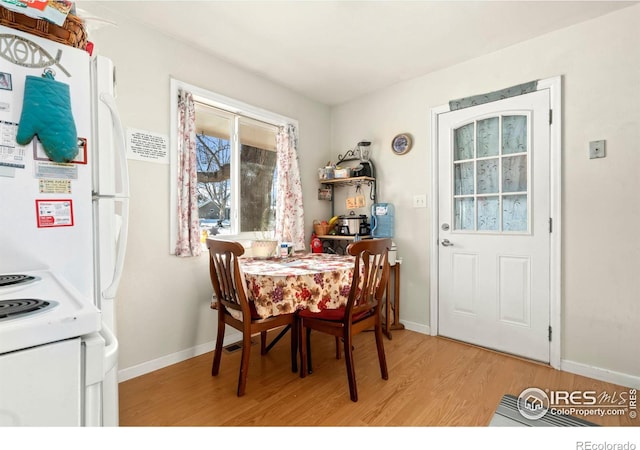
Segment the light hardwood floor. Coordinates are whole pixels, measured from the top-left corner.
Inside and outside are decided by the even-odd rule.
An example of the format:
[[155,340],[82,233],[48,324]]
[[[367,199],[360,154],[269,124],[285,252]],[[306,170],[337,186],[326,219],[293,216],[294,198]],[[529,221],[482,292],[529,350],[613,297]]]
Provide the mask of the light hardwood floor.
[[[265,356],[260,356],[259,345],[253,345],[246,394],[240,398],[235,396],[241,351],[223,353],[220,374],[216,377],[211,376],[212,353],[208,353],[120,384],[120,426],[487,426],[503,394],[519,395],[527,387],[555,390],[593,390],[611,394],[629,389],[557,370],[546,366],[442,338],[428,336],[407,330],[394,331],[392,340],[384,339],[390,380],[381,380],[373,334],[366,333],[356,336],[354,353],[359,399],[357,403],[350,402],[344,360],[335,360],[334,338],[316,333],[312,335],[314,372],[304,379],[290,370],[288,335]],[[582,417],[587,420],[605,426],[640,426],[640,419],[632,419],[626,414],[620,417]]]

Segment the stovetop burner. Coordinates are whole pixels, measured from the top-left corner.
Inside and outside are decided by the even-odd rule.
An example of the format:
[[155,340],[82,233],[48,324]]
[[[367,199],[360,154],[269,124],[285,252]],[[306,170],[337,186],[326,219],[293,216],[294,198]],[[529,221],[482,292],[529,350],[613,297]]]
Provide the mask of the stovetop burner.
[[55,306],[56,302],[48,301],[37,299],[14,299],[10,300],[0,300],[0,320],[14,318],[21,315],[35,312]]
[[0,287],[28,283],[36,280],[36,277],[30,275],[20,274],[8,274],[4,275],[0,275]]

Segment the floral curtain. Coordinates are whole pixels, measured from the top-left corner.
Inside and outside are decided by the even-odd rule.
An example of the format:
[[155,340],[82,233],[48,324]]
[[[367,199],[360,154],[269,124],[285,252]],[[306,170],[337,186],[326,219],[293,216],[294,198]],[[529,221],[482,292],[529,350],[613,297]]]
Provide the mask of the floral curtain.
[[280,127],[276,137],[277,159],[277,192],[275,234],[276,239],[283,242],[291,242],[296,250],[305,250],[304,223],[304,212],[302,198],[302,192],[297,154],[297,130],[293,124]]
[[200,229],[199,229],[196,157],[195,130],[195,108],[192,94],[180,89],[178,105],[178,181],[177,186],[178,196],[177,201],[178,231],[177,242],[175,252],[176,256],[197,256],[201,254],[202,248],[200,241]]

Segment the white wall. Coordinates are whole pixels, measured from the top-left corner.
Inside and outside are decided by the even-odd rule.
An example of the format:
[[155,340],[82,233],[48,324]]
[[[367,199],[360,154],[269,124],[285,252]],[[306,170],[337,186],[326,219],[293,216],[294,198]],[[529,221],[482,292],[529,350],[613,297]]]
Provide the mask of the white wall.
[[[119,366],[121,373],[154,360],[165,358],[195,347],[209,346],[215,339],[216,313],[208,308],[212,291],[208,273],[208,259],[206,254],[195,258],[179,258],[169,254],[169,166],[130,160],[131,202],[130,236],[124,273],[117,304],[117,331],[120,342]],[[297,120],[299,124],[299,162],[302,173],[316,174],[316,168],[322,165],[329,145],[330,127],[329,108],[202,53],[196,49],[176,42],[152,30],[133,25],[124,17],[113,14],[102,6],[84,2],[80,7],[100,17],[115,21],[118,27],[106,26],[91,32],[89,38],[95,43],[97,52],[111,58],[117,69],[117,102],[124,126],[169,135],[170,103],[169,97],[170,77]],[[317,203],[317,187],[315,181],[302,185],[308,221],[306,228],[310,234],[312,217],[326,215],[327,205]]]
[[[417,330],[429,325],[429,237],[432,209],[412,209],[412,194],[430,194],[430,170],[428,159],[430,137],[429,110],[457,98],[489,92],[528,81],[562,75],[563,79],[563,245],[562,284],[563,344],[561,357],[567,367],[598,368],[600,374],[610,371],[628,375],[638,384],[640,375],[640,358],[636,349],[640,338],[640,102],[640,6],[635,6],[418,78],[399,84],[332,109],[332,147],[337,152],[362,139],[370,139],[380,182],[379,200],[396,204],[396,239],[399,256],[403,257],[400,319]],[[414,134],[414,148],[404,156],[393,155],[390,150],[391,138],[402,131]],[[606,159],[588,159],[588,142],[600,139],[607,140]]]

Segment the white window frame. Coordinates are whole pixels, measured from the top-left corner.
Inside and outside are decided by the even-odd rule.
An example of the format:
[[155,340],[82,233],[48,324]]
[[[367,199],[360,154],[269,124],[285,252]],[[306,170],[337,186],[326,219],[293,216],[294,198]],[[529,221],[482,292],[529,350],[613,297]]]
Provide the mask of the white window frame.
[[[254,106],[175,79],[171,77],[170,82],[170,196],[170,235],[169,246],[170,254],[174,254],[177,241],[177,187],[178,165],[177,150],[178,128],[178,98],[180,88],[192,93],[196,101],[239,115],[280,126],[292,124],[298,128],[298,121]],[[235,159],[238,153],[235,147],[232,153],[232,170],[238,170],[232,176],[231,214],[237,219],[239,210],[239,200],[236,195],[239,190],[239,165]],[[237,228],[234,233],[224,237],[249,239],[255,238],[254,233],[237,233]],[[232,146],[237,146],[237,135],[232,137]]]

